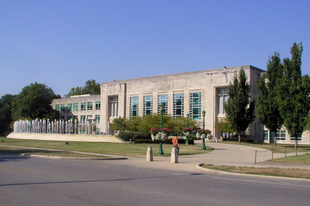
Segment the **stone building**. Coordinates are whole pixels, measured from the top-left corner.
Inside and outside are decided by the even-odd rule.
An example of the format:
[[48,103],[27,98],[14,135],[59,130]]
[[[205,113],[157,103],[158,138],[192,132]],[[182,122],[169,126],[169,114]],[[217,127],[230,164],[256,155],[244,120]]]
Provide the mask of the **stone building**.
[[[215,123],[225,117],[225,112],[223,106],[228,97],[228,84],[233,81],[234,76],[243,68],[246,74],[251,87],[251,98],[255,99],[259,92],[256,83],[260,76],[264,71],[250,65],[231,67],[182,73],[157,76],[115,81],[101,83],[101,95],[82,95],[61,99],[55,99],[52,104],[55,109],[61,111],[62,118],[74,117],[78,119],[95,119],[99,120],[99,124],[100,132],[107,134],[111,132],[109,126],[115,117],[123,117],[127,118],[135,116],[143,116],[152,113],[160,113],[160,105],[163,104],[165,113],[170,114],[175,117],[180,116],[186,117],[189,113],[189,117],[195,120],[202,126],[202,111],[206,111],[205,120],[205,128],[210,129],[215,137],[219,137],[222,135],[215,129]],[[257,141],[263,141],[264,133],[263,126],[256,119],[246,133]]]

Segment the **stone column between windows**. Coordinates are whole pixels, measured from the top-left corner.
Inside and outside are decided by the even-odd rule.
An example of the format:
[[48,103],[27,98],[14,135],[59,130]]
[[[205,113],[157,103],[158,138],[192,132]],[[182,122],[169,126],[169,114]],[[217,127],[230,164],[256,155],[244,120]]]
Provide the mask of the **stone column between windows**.
[[143,116],[144,104],[144,94],[141,94],[140,92],[139,97],[139,112],[138,110],[139,114],[138,116],[142,117]]
[[168,114],[171,114],[173,117],[173,93],[174,95],[173,91],[168,91],[167,95],[168,93]]
[[218,101],[217,88],[215,87],[213,87],[213,113],[212,118],[213,116],[213,122],[215,123],[212,128],[209,129],[212,129],[212,133],[214,136],[219,138],[221,136],[220,131],[217,131],[216,127],[215,129],[215,125],[218,121],[218,105],[217,107],[218,103],[217,103]]
[[190,112],[190,91],[188,90],[184,90],[184,117],[187,117],[187,114],[191,113]]
[[101,118],[100,125],[102,131],[100,132],[107,133],[108,129],[108,101],[107,101],[108,99],[107,94],[106,96],[104,92],[103,94],[103,88],[101,91],[101,103],[100,114]]
[[158,91],[154,91],[153,94],[153,113],[158,113]]
[[126,115],[126,87],[126,83],[122,83],[121,85],[120,83],[120,91],[118,97],[118,116],[121,117],[125,117]]

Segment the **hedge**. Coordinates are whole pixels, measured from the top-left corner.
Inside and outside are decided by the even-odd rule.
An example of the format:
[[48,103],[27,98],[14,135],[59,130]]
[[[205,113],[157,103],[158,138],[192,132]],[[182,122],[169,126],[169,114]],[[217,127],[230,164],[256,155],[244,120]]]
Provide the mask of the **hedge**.
[[[135,138],[134,143],[142,143],[157,144],[161,141],[158,140],[154,140],[154,141],[150,139],[136,139]],[[172,139],[170,138],[168,139],[166,139],[162,142],[165,144],[172,144]],[[185,144],[186,140],[184,139],[178,139],[178,143],[181,144]],[[189,144],[194,144],[194,140],[189,140]]]
[[138,132],[120,132],[118,136],[120,138],[124,140],[125,141],[135,141],[137,139],[142,139],[151,140],[151,136],[150,133]]

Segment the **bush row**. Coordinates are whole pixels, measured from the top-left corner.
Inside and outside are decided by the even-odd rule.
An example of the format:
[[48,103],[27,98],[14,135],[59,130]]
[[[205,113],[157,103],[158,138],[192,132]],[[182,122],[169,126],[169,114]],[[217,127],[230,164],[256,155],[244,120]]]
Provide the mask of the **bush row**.
[[[154,140],[154,141],[150,139],[136,139],[135,138],[134,143],[144,143],[153,144],[157,144],[161,141],[157,140]],[[172,139],[170,138],[166,139],[162,142],[165,144],[172,144]],[[178,143],[181,144],[185,144],[186,140],[184,139],[178,139]],[[194,144],[194,140],[189,140],[188,143],[190,144]]]
[[125,141],[135,141],[137,139],[151,140],[151,136],[150,133],[138,132],[120,132],[118,136],[120,138],[124,140]]

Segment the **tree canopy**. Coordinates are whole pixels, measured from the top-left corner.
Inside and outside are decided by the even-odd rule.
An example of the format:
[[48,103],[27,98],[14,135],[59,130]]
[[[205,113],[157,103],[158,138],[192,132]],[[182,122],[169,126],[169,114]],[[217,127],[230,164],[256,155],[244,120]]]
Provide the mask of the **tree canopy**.
[[0,100],[0,134],[1,136],[5,136],[13,130],[10,127],[11,122],[13,121],[11,113],[12,104],[13,98],[14,100],[14,95],[9,94],[5,94],[7,95],[2,96]]
[[[149,133],[151,130],[151,128],[160,128],[160,114],[156,114],[154,113],[141,117],[132,117],[128,119],[122,118],[123,117],[116,118],[113,120],[113,124],[111,124],[111,128],[114,130],[125,131],[136,131]],[[187,118],[183,117],[181,117],[175,118],[170,115],[163,115],[163,128],[168,128],[172,130],[173,131],[182,131],[186,126],[187,122]],[[189,127],[197,128],[197,124],[195,120],[191,119],[189,119]]]
[[24,119],[30,119],[30,120],[38,118],[42,119],[47,118],[53,119],[58,118],[59,114],[51,107],[52,100],[58,97],[51,88],[47,87],[46,85],[35,82],[23,88],[21,92],[17,95],[15,97],[12,102],[12,112],[13,120]]
[[306,127],[310,106],[309,102],[310,86],[310,79],[308,75],[302,76],[301,70],[301,66],[302,62],[301,59],[303,50],[302,43],[298,44],[294,43],[291,49],[291,59],[287,58],[283,59],[283,75],[280,86],[280,90],[279,94],[280,98],[280,102],[279,107],[280,113],[284,120],[284,125],[288,131],[291,137],[295,138],[295,147],[297,150],[298,142],[298,137],[301,137],[303,132]]
[[100,84],[98,83],[96,83],[96,81],[91,79],[86,81],[84,87],[72,87],[69,93],[63,96],[66,97],[68,97],[67,98],[74,95],[90,94],[99,95],[100,93]]
[[254,111],[255,109],[255,104],[254,100],[250,102],[250,94],[251,88],[247,81],[245,73],[242,68],[239,73],[239,79],[237,75],[235,75],[233,82],[229,84],[228,91],[228,95],[229,97],[227,101],[224,105],[225,110],[227,119],[231,124],[232,129],[239,135],[238,141],[240,144],[241,140],[241,133],[245,131],[252,122],[254,121],[255,117]]
[[268,59],[266,74],[265,72],[259,80],[257,85],[261,92],[258,96],[256,104],[257,115],[260,122],[266,126],[270,130],[269,135],[269,140],[271,140],[271,132],[274,132],[274,145],[276,145],[276,133],[282,126],[284,121],[281,115],[280,116],[279,105],[280,104],[279,93],[281,92],[279,89],[280,81],[282,80],[283,72],[283,65],[282,65],[279,53],[275,52],[273,56]]

